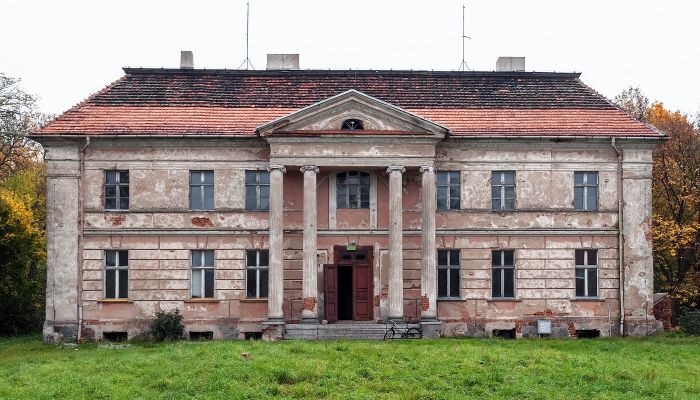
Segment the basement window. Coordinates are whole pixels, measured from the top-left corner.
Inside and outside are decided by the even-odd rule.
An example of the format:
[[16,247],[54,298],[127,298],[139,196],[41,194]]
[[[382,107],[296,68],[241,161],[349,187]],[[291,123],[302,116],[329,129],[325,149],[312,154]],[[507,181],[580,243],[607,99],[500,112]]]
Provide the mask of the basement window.
[[127,332],[103,332],[103,339],[107,341],[114,342],[123,342],[128,340],[128,336]]
[[503,329],[496,329],[492,331],[492,337],[496,338],[507,339],[514,339],[516,338],[516,334],[515,329],[511,329],[507,330]]
[[591,338],[599,338],[600,336],[600,331],[596,329],[589,329],[587,330],[576,330],[576,334],[578,338],[584,338],[582,339]]
[[213,340],[213,332],[211,331],[199,331],[201,332],[190,331],[189,333],[189,337],[191,341],[208,341]]
[[244,335],[245,340],[261,340],[262,338],[262,332],[245,332]]
[[362,120],[356,119],[347,119],[342,122],[341,126],[341,130],[362,130],[364,129]]

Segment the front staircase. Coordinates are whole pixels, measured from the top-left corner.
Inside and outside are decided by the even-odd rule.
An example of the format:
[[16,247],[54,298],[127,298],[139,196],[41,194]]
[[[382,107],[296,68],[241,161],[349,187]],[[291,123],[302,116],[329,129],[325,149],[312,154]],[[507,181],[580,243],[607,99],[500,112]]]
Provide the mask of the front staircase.
[[[391,325],[382,323],[340,322],[339,323],[323,324],[308,324],[302,323],[285,325],[283,339],[323,340],[352,339],[382,340],[386,331],[391,327]],[[409,324],[408,327],[413,327],[420,328],[420,324]],[[401,328],[405,327],[402,323]]]

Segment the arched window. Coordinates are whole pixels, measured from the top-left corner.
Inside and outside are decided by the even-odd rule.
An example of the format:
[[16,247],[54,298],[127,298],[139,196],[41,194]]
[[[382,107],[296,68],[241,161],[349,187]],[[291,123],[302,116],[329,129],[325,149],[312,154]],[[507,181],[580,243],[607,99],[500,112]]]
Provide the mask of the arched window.
[[348,119],[344,121],[343,122],[341,126],[341,130],[362,130],[364,129],[362,121],[358,119]]
[[353,171],[337,172],[336,179],[337,208],[369,208],[369,201],[370,181],[369,174],[365,172]]

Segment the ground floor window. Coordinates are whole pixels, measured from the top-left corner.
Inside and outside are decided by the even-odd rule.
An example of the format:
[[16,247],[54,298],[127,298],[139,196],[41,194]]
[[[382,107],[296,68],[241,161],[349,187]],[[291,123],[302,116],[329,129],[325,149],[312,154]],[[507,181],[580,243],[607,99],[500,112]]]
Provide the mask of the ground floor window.
[[105,298],[111,299],[128,298],[128,251],[122,250],[107,250],[105,253]]
[[198,250],[191,253],[192,259],[192,277],[191,281],[192,291],[192,298],[214,298],[214,251],[208,250]]
[[514,298],[514,281],[515,278],[514,273],[515,269],[514,262],[514,251],[510,250],[500,250],[496,251],[492,251],[492,298]]
[[438,298],[460,298],[459,288],[460,290],[460,269],[459,250],[439,250],[437,256],[438,280]]
[[597,250],[591,249],[575,250],[576,270],[576,297],[598,297],[598,279],[597,256]]
[[264,298],[268,297],[268,279],[269,263],[268,250],[248,250],[246,256],[247,263],[246,268],[246,294],[248,298]]

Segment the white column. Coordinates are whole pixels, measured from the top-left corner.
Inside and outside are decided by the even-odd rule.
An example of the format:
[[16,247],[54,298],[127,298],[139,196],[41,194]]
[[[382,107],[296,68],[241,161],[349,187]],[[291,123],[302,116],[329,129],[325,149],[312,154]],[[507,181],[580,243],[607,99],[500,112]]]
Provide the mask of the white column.
[[283,303],[283,175],[286,171],[285,167],[281,165],[270,165],[268,169],[270,173],[269,235],[269,283],[268,306],[268,320],[273,321],[283,321],[283,311],[282,307]]
[[427,165],[420,168],[422,175],[422,240],[421,255],[422,261],[421,284],[421,320],[433,320],[437,318],[437,312],[436,301],[437,293],[436,249],[435,224],[436,202],[436,189],[435,174],[433,166]]
[[317,276],[317,193],[316,187],[318,166],[306,165],[300,168],[304,178],[303,197],[304,195],[303,208],[303,279],[302,296],[303,298],[302,319],[310,322],[318,320],[318,312],[317,301],[318,297]]
[[402,175],[405,170],[404,166],[390,166],[387,170],[390,176],[389,201],[389,258],[390,256],[388,293],[389,297],[389,319],[397,319],[401,320],[404,318],[403,309],[403,266],[402,225]]

